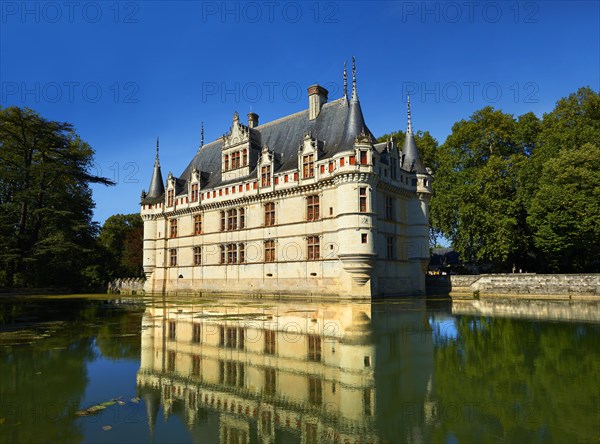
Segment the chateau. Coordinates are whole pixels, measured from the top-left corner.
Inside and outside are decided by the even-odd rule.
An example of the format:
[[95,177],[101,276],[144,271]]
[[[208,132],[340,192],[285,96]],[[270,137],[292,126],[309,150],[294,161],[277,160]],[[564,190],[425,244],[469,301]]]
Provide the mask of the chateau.
[[366,124],[358,97],[355,66],[353,64],[351,98],[347,93],[345,70],[343,97],[328,103],[328,90],[318,85],[308,87],[308,109],[271,122],[259,124],[259,116],[251,112],[245,125],[235,113],[228,133],[210,144],[201,144],[191,161],[178,178],[169,172],[165,185],[162,176],[157,143],[156,160],[149,190],[142,193],[141,214],[144,221],[144,269],[147,279],[144,291],[151,293],[164,292],[339,296],[349,298],[366,298],[389,295],[423,294],[429,254],[429,205],[432,177],[419,158],[411,123],[409,100],[407,137],[401,150],[392,140],[378,143]]

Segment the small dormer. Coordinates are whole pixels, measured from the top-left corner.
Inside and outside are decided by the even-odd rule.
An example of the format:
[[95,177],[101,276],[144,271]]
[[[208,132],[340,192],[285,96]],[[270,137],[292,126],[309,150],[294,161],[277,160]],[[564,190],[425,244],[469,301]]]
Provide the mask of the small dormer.
[[373,139],[364,129],[357,135],[355,139],[354,144],[356,163],[360,165],[373,165]]
[[226,181],[246,176],[250,173],[251,166],[256,159],[257,154],[252,152],[252,130],[247,126],[240,122],[238,113],[235,111],[230,132],[223,136],[222,159],[221,172],[222,170],[222,179]]
[[273,151],[271,151],[267,145],[264,145],[261,151],[260,157],[258,160],[258,169],[257,167],[258,182],[261,189],[273,189],[273,177],[275,162],[275,157]]
[[192,204],[199,201],[200,190],[202,185],[201,182],[201,174],[199,170],[194,166],[188,180],[188,192],[189,200]]
[[307,180],[315,177],[315,166],[324,145],[324,143],[311,135],[311,133],[307,133],[304,137],[298,151],[298,162],[300,173],[300,180]]
[[167,208],[175,206],[176,186],[176,179],[171,172],[169,172],[166,185],[165,200],[165,204]]

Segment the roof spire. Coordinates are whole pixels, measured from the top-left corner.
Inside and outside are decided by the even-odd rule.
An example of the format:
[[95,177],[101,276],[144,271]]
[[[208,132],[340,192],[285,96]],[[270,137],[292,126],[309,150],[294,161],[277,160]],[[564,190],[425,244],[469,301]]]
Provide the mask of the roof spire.
[[407,127],[407,133],[412,133],[411,110],[410,112],[410,95],[407,95],[407,122],[408,120]]
[[347,101],[348,96],[347,98],[347,76],[346,61],[344,61],[343,78],[343,94]]
[[156,198],[161,196],[164,192],[164,186],[161,172],[161,168],[159,160],[159,137],[157,137],[156,146],[156,155],[154,168],[149,189],[146,196],[150,198]]
[[204,144],[204,125],[202,120],[201,125],[200,143],[200,148],[202,148]]
[[156,152],[155,163],[159,166],[160,166],[159,159],[159,137],[157,136],[156,148]]
[[352,100],[354,101],[358,101],[358,97],[356,79],[356,71],[355,56],[352,56]]

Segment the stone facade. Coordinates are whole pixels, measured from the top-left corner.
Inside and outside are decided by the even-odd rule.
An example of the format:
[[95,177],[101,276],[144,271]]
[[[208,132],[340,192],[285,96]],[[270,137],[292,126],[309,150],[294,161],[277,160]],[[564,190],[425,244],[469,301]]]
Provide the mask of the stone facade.
[[147,278],[145,290],[152,293],[175,292],[197,293],[208,292],[239,294],[293,294],[368,298],[379,295],[423,294],[425,290],[425,272],[428,261],[429,200],[432,178],[419,159],[409,118],[407,139],[402,150],[392,142],[377,143],[365,123],[360,105],[354,75],[352,95],[327,103],[327,90],[317,85],[309,87],[309,109],[259,126],[257,114],[250,113],[246,126],[235,112],[229,132],[219,139],[201,147],[180,177],[169,174],[164,186],[157,154],[150,190],[142,195],[141,214],[144,220],[144,268]]

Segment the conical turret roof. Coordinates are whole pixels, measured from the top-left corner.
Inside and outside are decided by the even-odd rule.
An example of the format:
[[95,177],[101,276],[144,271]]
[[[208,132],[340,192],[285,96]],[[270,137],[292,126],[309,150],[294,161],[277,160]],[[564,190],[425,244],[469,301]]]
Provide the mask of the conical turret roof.
[[407,105],[408,121],[407,128],[403,150],[403,161],[402,165],[403,169],[420,174],[428,174],[426,169],[420,158],[417,147],[412,128],[410,105],[410,97],[409,95]]
[[155,163],[150,185],[146,198],[154,199],[159,197],[163,195],[165,191],[163,178],[162,177],[161,168],[159,158],[159,142],[157,137],[156,156]]

